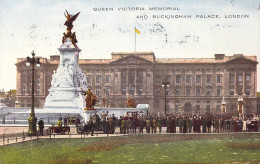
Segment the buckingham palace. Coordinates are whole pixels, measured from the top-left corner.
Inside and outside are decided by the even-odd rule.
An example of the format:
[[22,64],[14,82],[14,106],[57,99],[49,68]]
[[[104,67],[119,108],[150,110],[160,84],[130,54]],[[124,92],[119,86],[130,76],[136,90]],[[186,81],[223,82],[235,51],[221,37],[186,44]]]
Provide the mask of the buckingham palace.
[[[166,103],[166,112],[173,113],[181,109],[186,112],[220,112],[220,109],[223,97],[227,105],[227,111],[232,113],[237,111],[237,101],[239,96],[243,96],[245,112],[256,112],[257,101],[256,97],[257,85],[257,57],[240,54],[236,54],[232,56],[227,56],[224,54],[212,54],[212,58],[157,58],[153,52],[113,52],[110,59],[79,59],[79,66],[85,73],[87,77],[87,85],[98,98],[98,106],[104,105],[111,108],[126,107],[127,96],[131,96],[137,104],[149,104],[152,113],[164,112]],[[51,86],[52,75],[58,67],[60,56],[56,54],[49,59],[41,58],[41,67],[35,69],[35,107],[43,108],[45,98],[48,94],[48,90]],[[18,58],[16,63],[17,69],[17,107],[31,107],[31,69],[25,65],[26,58]],[[169,82],[168,87],[164,88],[162,85],[163,81]]]

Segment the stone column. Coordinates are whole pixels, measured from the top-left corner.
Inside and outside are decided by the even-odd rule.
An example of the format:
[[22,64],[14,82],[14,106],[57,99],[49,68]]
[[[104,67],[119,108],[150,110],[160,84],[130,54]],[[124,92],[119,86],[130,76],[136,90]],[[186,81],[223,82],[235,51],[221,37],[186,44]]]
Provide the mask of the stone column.
[[135,95],[137,95],[138,94],[137,89],[137,69],[135,69]]
[[205,70],[202,70],[201,80],[202,84],[201,87],[202,85],[202,90],[201,93],[202,91],[202,96],[205,96],[206,88],[206,75]]
[[147,70],[144,71],[143,69],[143,85],[142,83],[143,89],[143,94],[147,95]]
[[129,70],[127,68],[126,73],[126,95],[130,94],[129,93],[129,79],[128,81],[129,77],[128,78],[129,74]]
[[234,82],[234,95],[238,94],[237,93],[237,71],[235,71]]
[[245,91],[246,87],[245,89],[246,84],[244,83],[246,83],[245,74],[245,69],[243,72],[243,79],[242,84],[243,88],[242,89],[242,93],[243,95],[246,94]]
[[118,83],[117,82],[118,88],[118,92],[117,90],[118,94],[122,95],[121,94],[122,88],[122,82],[121,73],[121,69],[118,69],[117,75]]
[[22,74],[20,69],[17,69],[17,73],[16,84],[17,92],[16,90],[17,94],[16,92],[17,95],[21,95],[22,85]]

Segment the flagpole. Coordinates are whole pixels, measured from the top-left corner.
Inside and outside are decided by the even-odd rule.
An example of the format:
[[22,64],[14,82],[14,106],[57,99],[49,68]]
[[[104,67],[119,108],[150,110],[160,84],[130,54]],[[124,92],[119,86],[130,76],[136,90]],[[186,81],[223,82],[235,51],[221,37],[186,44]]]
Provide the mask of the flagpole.
[[135,53],[136,51],[136,26],[134,30],[135,36]]

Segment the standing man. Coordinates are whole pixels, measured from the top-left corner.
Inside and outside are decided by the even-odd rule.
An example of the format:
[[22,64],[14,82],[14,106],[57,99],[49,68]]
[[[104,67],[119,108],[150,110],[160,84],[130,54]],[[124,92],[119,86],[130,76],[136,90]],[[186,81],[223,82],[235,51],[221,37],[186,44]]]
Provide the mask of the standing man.
[[163,118],[162,120],[161,115],[158,119],[158,124],[159,132],[160,134],[162,130]]
[[67,117],[65,115],[63,120],[64,122],[64,126],[67,126]]
[[142,115],[140,119],[139,117],[139,133],[143,133],[144,123],[143,117]]
[[38,123],[40,132],[40,134],[38,135],[43,136],[44,122],[42,118],[41,117]]

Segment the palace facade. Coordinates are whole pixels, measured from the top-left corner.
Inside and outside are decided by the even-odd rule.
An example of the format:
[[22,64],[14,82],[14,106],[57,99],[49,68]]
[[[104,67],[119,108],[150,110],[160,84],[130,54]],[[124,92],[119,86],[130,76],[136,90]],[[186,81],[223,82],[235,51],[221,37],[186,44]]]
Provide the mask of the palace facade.
[[[165,109],[165,93],[166,95],[166,111],[171,113],[176,111],[193,112],[220,112],[221,103],[224,95],[228,112],[237,112],[237,100],[240,95],[244,100],[244,107],[246,112],[256,112],[257,108],[257,101],[256,97],[257,85],[257,60],[256,56],[247,56],[240,54],[229,56],[225,56],[225,54],[217,54],[212,58],[156,58],[153,52],[117,52],[111,54],[111,59],[80,59],[79,64],[81,68],[85,73],[87,77],[87,83],[92,92],[98,96],[99,100],[97,106],[105,105],[108,107],[126,107],[127,96],[130,94],[137,104],[149,104],[151,108],[151,113],[163,113]],[[41,67],[35,69],[35,106],[39,107],[43,107],[45,98],[48,94],[48,90],[51,86],[52,74],[57,69],[59,62],[59,55],[50,57],[50,59],[45,58],[41,58]],[[25,65],[26,58],[18,58],[16,63],[17,69],[17,99],[20,107],[31,107],[31,68]],[[169,83],[169,87],[163,88],[161,83],[166,79]]]

